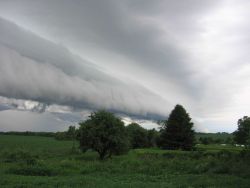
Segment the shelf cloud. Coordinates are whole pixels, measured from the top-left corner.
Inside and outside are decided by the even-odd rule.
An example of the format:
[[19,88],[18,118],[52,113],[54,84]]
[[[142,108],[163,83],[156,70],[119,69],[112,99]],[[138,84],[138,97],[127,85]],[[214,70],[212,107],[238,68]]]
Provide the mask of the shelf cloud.
[[[0,6],[0,113],[8,113],[8,118],[16,110],[26,110],[18,113],[25,115],[39,112],[42,118],[54,117],[58,119],[62,115],[55,115],[54,110],[60,113],[71,114],[76,119],[81,116],[82,112],[104,108],[120,114],[125,114],[127,119],[131,117],[137,117],[141,119],[157,119],[166,118],[175,104],[180,103],[186,108],[195,122],[197,130],[216,131],[235,131],[237,119],[249,114],[250,75],[249,54],[250,42],[249,30],[250,2],[243,0],[238,1],[228,0],[219,1],[211,0],[201,1],[197,0],[175,1],[124,0],[120,1],[110,0],[104,1],[56,0],[52,1],[46,0],[33,1],[29,0],[1,0]],[[7,120],[0,120],[0,124],[6,124]],[[39,118],[30,118],[32,123]],[[65,120],[68,115],[61,119]],[[49,130],[53,130],[45,126]]]

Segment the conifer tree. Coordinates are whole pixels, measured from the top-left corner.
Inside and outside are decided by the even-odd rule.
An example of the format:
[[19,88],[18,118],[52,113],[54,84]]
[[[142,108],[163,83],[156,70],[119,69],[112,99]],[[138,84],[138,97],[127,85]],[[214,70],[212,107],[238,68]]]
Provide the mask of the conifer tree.
[[193,149],[195,142],[195,137],[193,128],[193,124],[189,115],[184,108],[180,105],[176,105],[172,112],[170,114],[168,119],[164,124],[161,131],[160,144],[163,149],[174,149],[191,150]]

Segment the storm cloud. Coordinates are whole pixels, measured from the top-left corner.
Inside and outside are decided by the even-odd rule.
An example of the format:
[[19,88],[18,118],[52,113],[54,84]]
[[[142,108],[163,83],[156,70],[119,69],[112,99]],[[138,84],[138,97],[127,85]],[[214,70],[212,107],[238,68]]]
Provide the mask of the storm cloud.
[[[101,108],[106,108],[129,113],[129,112],[137,114],[157,113],[158,107],[146,102],[154,100],[158,105],[163,102],[163,99],[135,83],[126,83],[114,77],[109,76],[97,68],[92,64],[83,60],[64,48],[46,40],[36,36],[32,33],[22,29],[12,23],[1,20],[0,25],[1,40],[0,51],[1,62],[0,79],[0,95],[20,99],[32,100],[42,102],[46,104],[54,104],[69,105],[77,108],[90,108],[94,109]],[[22,44],[27,44],[24,48]]]
[[[120,1],[110,0],[104,1],[56,0],[52,1],[46,0],[40,1],[22,0],[1,0],[0,5],[0,94],[2,98],[1,103],[5,112],[7,106],[18,102],[14,100],[20,100],[17,105],[32,111],[47,112],[50,106],[57,105],[61,108],[69,108],[71,112],[76,111],[104,108],[131,116],[154,117],[166,117],[175,104],[179,103],[184,105],[190,113],[196,123],[197,129],[212,131],[233,131],[236,127],[237,119],[249,113],[250,76],[249,55],[250,42],[249,29],[249,14],[250,3],[244,0],[235,2],[231,0],[215,1],[211,0],[203,1],[194,0],[180,1],[169,0],[163,1],[124,0]],[[24,107],[25,101],[30,101],[30,108]]]

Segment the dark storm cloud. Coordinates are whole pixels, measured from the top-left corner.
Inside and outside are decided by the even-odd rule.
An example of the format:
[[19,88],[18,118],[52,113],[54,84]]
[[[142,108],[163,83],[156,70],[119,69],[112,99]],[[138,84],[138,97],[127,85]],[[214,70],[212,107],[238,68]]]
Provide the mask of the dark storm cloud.
[[[0,84],[0,95],[20,99],[32,100],[42,102],[46,104],[51,104],[55,103],[65,105],[69,105],[78,108],[90,108],[94,109],[101,108],[105,108],[122,112],[144,115],[148,113],[153,113],[155,109],[160,113],[157,106],[144,102],[153,100],[159,104],[164,102],[160,97],[140,86],[133,83],[129,85],[121,81],[117,78],[109,76],[98,69],[95,65],[83,60],[64,48],[46,40],[3,19],[0,19],[0,53],[1,57]],[[34,107],[32,110],[36,111],[45,109],[45,106],[41,104]]]
[[[92,0],[52,0],[21,0],[1,0],[0,5],[0,57],[0,94],[8,98],[19,98],[38,102],[46,105],[46,109],[53,104],[67,105],[78,109],[107,108],[113,111],[130,115],[157,116],[167,115],[170,109],[177,103],[183,104],[193,116],[199,126],[212,124],[225,126],[229,122],[232,129],[235,120],[245,113],[250,113],[248,102],[250,73],[249,62],[249,34],[250,28],[248,19],[250,3],[244,0],[239,1],[227,0],[218,1],[212,0],[201,1],[193,0],[178,1],[174,0],[125,0],[121,1],[111,0],[102,1]],[[34,105],[39,109],[39,105]]]
[[[74,1],[74,3],[64,0],[62,1],[16,1],[18,8],[12,8],[19,14],[23,15],[35,25],[40,24],[43,29],[48,30],[54,38],[60,37],[64,38],[65,42],[75,47],[99,49],[117,54],[130,60],[126,63],[136,62],[136,66],[140,66],[144,69],[162,75],[173,84],[181,85],[185,92],[195,95],[199,94],[199,90],[195,91],[195,87],[189,77],[194,73],[187,62],[188,56],[185,50],[180,47],[178,43],[173,40],[172,31],[171,29],[177,26],[182,28],[175,28],[178,30],[182,29],[186,32],[189,27],[195,27],[189,23],[181,22],[183,18],[187,20],[192,19],[193,12],[199,15],[213,3],[198,3],[198,1],[191,3],[191,1],[180,3],[173,1],[167,1],[165,2],[157,1],[152,5],[162,14],[164,20],[163,24],[169,25],[169,34],[164,31],[159,24],[153,21],[147,20],[147,11],[152,3],[137,1],[114,1],[110,0],[106,1]],[[142,7],[139,13],[135,7]]]

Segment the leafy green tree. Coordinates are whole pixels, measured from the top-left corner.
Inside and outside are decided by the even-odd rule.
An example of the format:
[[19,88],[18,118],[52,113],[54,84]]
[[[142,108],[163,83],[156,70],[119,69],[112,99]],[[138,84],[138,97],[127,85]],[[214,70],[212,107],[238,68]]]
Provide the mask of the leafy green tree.
[[148,147],[155,147],[157,146],[157,142],[159,138],[159,132],[157,131],[153,128],[153,129],[148,130],[147,133],[148,143]]
[[111,157],[114,154],[119,154],[124,153],[128,151],[128,140],[125,127],[123,122],[113,114],[104,110],[100,110],[91,114],[89,119],[84,122],[78,124],[80,125],[78,138],[80,142],[80,147],[83,151],[87,151],[88,149],[92,149],[98,152],[99,156],[101,160]]
[[63,132],[56,132],[55,135],[55,139],[60,140],[72,140],[73,142],[73,146],[74,144],[75,139],[76,141],[77,131],[75,127],[76,126],[69,126],[68,130]]
[[200,137],[199,140],[200,143],[205,145],[212,144],[224,144],[227,142],[224,140],[219,138],[205,137]]
[[71,139],[72,140],[74,140],[76,137],[76,130],[75,126],[69,126],[69,127],[66,133],[67,137]]
[[200,137],[199,139],[200,143],[205,145],[212,144],[213,143],[213,139],[210,137]]
[[71,140],[72,140],[72,151],[75,151],[76,147],[75,149],[75,144],[77,133],[76,127],[74,126],[69,126],[68,131],[66,133],[67,137]]
[[225,144],[232,144],[230,145],[234,144],[234,142],[233,138],[229,137],[225,139]]
[[68,138],[66,136],[66,132],[56,132],[55,135],[55,139],[58,140],[68,140]]
[[195,134],[193,128],[193,124],[189,115],[184,108],[180,105],[176,105],[172,112],[171,112],[167,121],[166,121],[164,126],[162,127],[160,140],[160,144],[163,149],[174,149],[191,150],[193,149],[195,142]]
[[246,116],[242,117],[244,118],[238,120],[238,129],[233,133],[234,135],[234,141],[239,144],[243,144],[247,145],[250,144],[249,139],[250,141],[250,117]]
[[138,148],[142,148],[147,147],[148,143],[147,132],[147,130],[140,126],[140,125],[136,123],[132,123],[125,127],[127,131],[129,136],[130,144],[133,149]]

